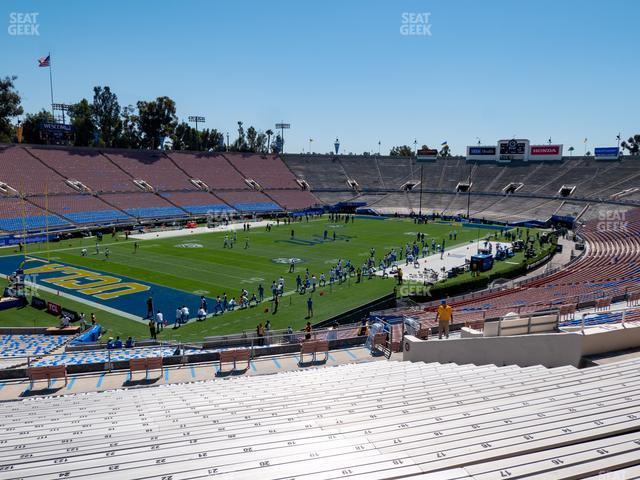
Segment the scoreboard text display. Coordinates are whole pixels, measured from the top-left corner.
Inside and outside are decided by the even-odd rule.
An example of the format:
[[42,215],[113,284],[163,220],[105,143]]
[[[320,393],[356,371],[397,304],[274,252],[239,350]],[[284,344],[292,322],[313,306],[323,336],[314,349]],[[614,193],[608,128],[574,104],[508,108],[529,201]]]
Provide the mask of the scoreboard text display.
[[501,140],[498,142],[499,152],[499,160],[505,161],[518,160],[526,160],[529,148],[529,140],[523,139],[511,139],[509,140]]

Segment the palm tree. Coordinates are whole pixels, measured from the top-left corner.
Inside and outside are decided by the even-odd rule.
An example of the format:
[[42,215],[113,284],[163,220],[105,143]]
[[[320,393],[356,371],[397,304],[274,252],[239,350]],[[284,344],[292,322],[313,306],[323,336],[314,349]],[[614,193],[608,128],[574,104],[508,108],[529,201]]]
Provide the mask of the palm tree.
[[267,153],[269,153],[271,149],[271,143],[270,139],[274,132],[270,129],[269,129],[265,132],[268,138],[267,141]]
[[575,150],[573,146],[570,146],[568,150],[570,153],[571,158],[574,150]]

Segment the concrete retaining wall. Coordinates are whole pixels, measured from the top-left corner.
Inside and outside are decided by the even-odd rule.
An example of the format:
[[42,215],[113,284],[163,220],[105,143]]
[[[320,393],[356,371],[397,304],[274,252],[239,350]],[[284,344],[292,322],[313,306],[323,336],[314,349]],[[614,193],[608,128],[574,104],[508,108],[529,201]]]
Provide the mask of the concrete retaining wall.
[[520,336],[473,338],[450,339],[445,341],[423,341],[411,336],[406,336],[404,340],[403,360],[416,361],[465,364],[469,363],[477,365],[494,364],[499,366],[516,364],[522,367],[536,365],[543,365],[547,367],[555,367],[569,365],[578,367],[582,354],[583,335],[572,333],[561,333],[557,334],[536,334]]

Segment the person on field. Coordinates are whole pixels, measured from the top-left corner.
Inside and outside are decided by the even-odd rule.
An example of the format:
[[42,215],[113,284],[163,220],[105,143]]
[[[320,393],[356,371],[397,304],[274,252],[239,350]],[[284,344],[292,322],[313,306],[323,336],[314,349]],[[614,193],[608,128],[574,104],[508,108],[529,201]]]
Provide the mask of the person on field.
[[156,332],[159,332],[163,330],[164,326],[164,318],[163,314],[159,309],[156,315]]
[[153,298],[149,296],[146,302],[147,308],[147,313],[146,318],[153,318],[154,314],[154,311]]
[[440,305],[437,310],[436,316],[436,320],[438,323],[438,338],[442,339],[443,333],[448,340],[449,337],[449,330],[450,324],[453,320],[453,310],[451,306],[447,304],[446,300],[442,299]]
[[312,297],[309,297],[307,301],[307,310],[308,312],[307,317],[310,318],[313,316],[313,302]]

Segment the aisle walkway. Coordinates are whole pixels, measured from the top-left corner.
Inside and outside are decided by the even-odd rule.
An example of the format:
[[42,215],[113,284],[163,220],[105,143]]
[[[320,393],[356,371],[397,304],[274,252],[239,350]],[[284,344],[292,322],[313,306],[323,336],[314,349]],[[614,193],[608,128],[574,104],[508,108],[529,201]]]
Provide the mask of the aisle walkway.
[[[78,393],[110,390],[118,388],[194,382],[212,379],[219,375],[219,361],[206,363],[165,367],[162,371],[150,371],[150,380],[145,382],[145,372],[135,372],[132,379],[128,370],[71,375],[65,387],[63,379],[54,380],[51,390],[46,390],[46,381],[36,382],[33,392],[29,390],[29,383],[26,379],[0,381],[0,401],[14,400],[30,396],[41,395],[54,396]],[[251,361],[249,369],[231,376],[243,375],[254,376],[297,370],[311,366],[306,364],[303,368],[298,365],[299,354],[282,355],[259,357]],[[327,362],[318,362],[314,366],[334,366],[344,364],[386,360],[386,356],[378,355],[372,356],[368,348],[362,347],[350,348],[330,351]],[[223,364],[224,377],[228,377],[231,365]],[[402,354],[394,354],[391,358],[400,360]],[[305,356],[305,362],[311,357]],[[325,357],[320,354],[319,360]]]

